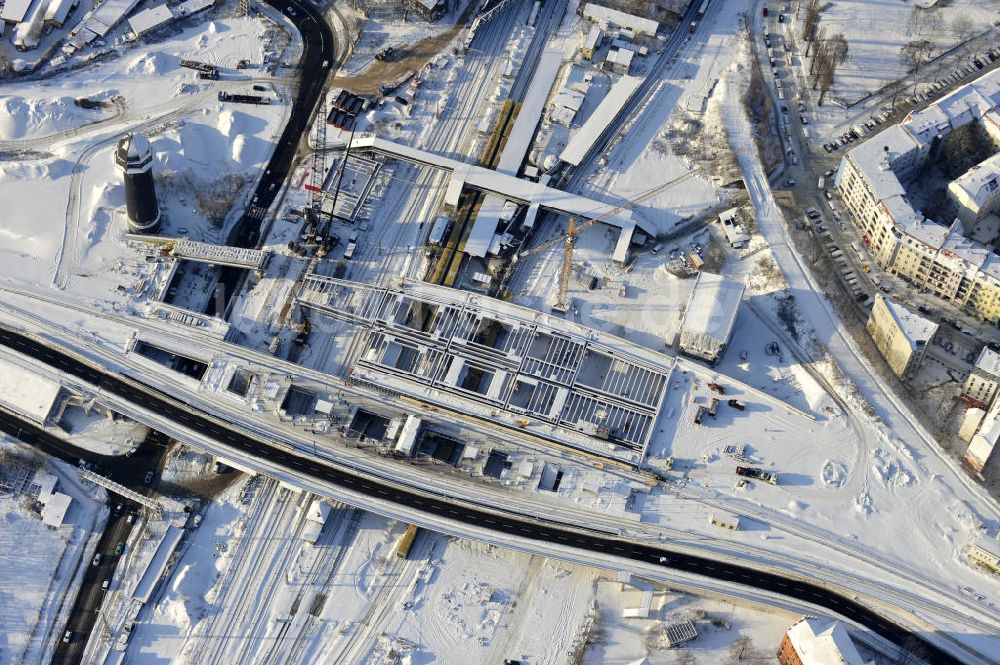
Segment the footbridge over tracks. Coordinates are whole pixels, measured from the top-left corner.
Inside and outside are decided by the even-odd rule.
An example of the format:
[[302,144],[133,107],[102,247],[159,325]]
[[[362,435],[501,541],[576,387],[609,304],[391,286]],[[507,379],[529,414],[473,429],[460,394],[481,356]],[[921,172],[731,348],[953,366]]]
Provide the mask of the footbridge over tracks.
[[[449,172],[450,176],[445,195],[446,204],[457,208],[463,188],[467,186],[500,196],[530,207],[526,224],[530,226],[539,209],[545,209],[582,219],[595,219],[621,229],[624,236],[630,238],[636,227],[651,235],[656,235],[632,219],[631,211],[621,209],[620,205],[595,201],[586,197],[550,187],[546,184],[535,182],[390,141],[370,135],[355,137],[351,142],[351,150],[375,152],[423,166],[427,166]],[[473,256],[485,256],[495,230],[473,228],[464,251]]]

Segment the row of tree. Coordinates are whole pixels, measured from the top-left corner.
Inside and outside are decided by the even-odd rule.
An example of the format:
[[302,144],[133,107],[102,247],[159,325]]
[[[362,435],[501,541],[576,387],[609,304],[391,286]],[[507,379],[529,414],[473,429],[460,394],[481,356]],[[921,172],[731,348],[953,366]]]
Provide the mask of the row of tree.
[[808,0],[803,10],[802,37],[806,44],[805,57],[813,56],[809,67],[809,74],[813,79],[813,90],[819,90],[818,105],[822,105],[826,95],[833,83],[836,69],[849,59],[849,44],[842,33],[837,33],[828,38],[824,27],[820,25],[820,14],[822,8],[818,0]]

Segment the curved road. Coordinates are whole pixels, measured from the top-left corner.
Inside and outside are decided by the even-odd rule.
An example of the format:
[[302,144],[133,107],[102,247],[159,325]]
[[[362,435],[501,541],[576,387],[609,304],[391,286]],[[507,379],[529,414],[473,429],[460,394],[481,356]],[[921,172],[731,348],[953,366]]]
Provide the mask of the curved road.
[[0,327],[0,344],[50,365],[108,392],[154,411],[223,444],[321,481],[341,486],[350,490],[428,512],[449,520],[456,520],[531,540],[554,543],[645,563],[659,563],[674,570],[767,590],[826,608],[859,624],[898,644],[920,643],[935,664],[949,665],[962,662],[911,631],[888,621],[874,611],[851,599],[815,584],[707,558],[674,552],[649,545],[627,542],[599,535],[578,532],[539,522],[529,522],[423,495],[372,478],[359,476],[265,441],[261,441],[226,425],[152,388],[136,385],[15,332]]

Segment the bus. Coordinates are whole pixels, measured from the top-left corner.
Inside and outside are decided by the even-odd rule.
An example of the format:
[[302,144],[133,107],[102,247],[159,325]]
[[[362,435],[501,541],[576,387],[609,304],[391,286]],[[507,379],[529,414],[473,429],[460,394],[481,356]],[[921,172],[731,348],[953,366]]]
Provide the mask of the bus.
[[398,542],[396,549],[396,556],[401,559],[407,559],[409,555],[419,529],[416,525],[410,524],[407,529]]
[[704,17],[707,11],[709,0],[704,0],[698,10],[696,15],[699,20]]

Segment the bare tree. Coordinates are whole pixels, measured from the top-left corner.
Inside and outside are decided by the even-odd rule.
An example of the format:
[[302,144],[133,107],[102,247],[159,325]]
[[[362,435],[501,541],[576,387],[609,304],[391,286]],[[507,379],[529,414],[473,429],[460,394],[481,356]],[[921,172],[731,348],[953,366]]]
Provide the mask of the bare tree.
[[813,59],[810,63],[809,73],[810,77],[815,75],[819,66],[823,61],[825,57],[826,44],[825,35],[825,27],[820,26],[817,31],[814,41]]
[[694,653],[690,651],[685,650],[678,653],[676,660],[676,665],[697,665],[698,661]]
[[805,56],[809,57],[810,48],[816,36],[816,32],[819,24],[819,15],[820,13],[819,0],[809,0],[804,9],[803,18],[802,39],[807,42],[807,46]]
[[814,88],[818,87],[820,93],[817,104],[822,105],[826,95],[833,83],[837,67],[849,58],[849,46],[843,34],[839,33],[822,43],[822,47],[817,53],[815,60],[818,61],[817,72],[815,77]]
[[917,39],[909,42],[902,47],[900,51],[900,61],[914,77],[914,90],[915,92],[920,70],[929,62],[934,51],[934,45],[930,40],[924,39]]
[[758,655],[756,649],[750,636],[743,634],[733,642],[729,648],[729,662],[735,665],[754,661],[758,659]]
[[4,79],[8,77],[12,74],[13,70],[11,61],[8,55],[0,50],[0,79]]
[[964,42],[974,36],[976,29],[972,20],[967,14],[963,12],[956,15],[951,22],[951,27],[960,42]]
[[934,33],[940,26],[941,19],[939,13],[934,9],[924,9],[918,6],[914,6],[908,19],[908,27],[911,34],[923,35],[926,32]]
[[898,665],[915,665],[924,661],[927,657],[927,651],[923,644],[914,636],[909,636],[900,645],[900,651],[895,663]]
[[849,45],[846,39],[842,33],[837,33],[828,40],[828,54],[834,64],[839,66],[849,59]]

